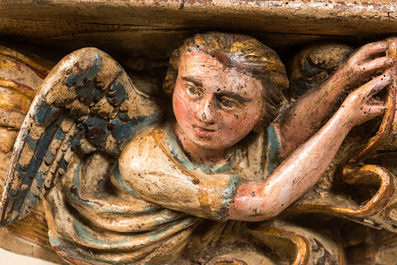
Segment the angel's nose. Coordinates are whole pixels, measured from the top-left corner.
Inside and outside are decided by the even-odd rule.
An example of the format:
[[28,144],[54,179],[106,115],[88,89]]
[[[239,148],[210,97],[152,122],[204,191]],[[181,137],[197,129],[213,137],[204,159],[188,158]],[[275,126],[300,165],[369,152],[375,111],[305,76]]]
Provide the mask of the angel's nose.
[[200,109],[201,115],[201,120],[206,123],[213,123],[214,121],[214,108],[213,104],[210,99],[208,100],[203,101],[202,105]]

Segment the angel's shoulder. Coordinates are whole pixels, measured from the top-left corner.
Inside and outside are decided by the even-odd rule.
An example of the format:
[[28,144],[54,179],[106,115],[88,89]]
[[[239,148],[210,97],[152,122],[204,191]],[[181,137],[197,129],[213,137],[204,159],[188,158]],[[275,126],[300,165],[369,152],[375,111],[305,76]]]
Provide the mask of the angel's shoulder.
[[169,155],[165,146],[167,136],[166,132],[162,126],[155,126],[153,127],[147,128],[143,131],[135,136],[126,146],[123,151],[119,159],[119,163],[121,168],[129,168],[139,170],[146,168],[152,168],[156,167],[156,165],[169,162]]
[[137,154],[147,150],[157,149],[158,145],[166,138],[166,133],[161,125],[159,126],[153,126],[146,128],[141,132],[134,136],[132,140],[128,143],[124,150],[123,149],[122,155],[132,151]]

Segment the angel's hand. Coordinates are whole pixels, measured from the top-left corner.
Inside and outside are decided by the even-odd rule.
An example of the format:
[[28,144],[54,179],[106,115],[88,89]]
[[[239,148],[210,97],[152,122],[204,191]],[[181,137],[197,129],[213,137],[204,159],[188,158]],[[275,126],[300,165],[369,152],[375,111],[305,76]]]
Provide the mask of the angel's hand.
[[349,58],[339,69],[335,75],[339,79],[340,89],[345,90],[349,89],[366,79],[372,76],[376,76],[380,73],[393,66],[394,60],[387,55],[387,50],[391,43],[397,43],[397,38],[390,38],[377,42],[376,42],[365,45],[352,54]]
[[389,70],[383,74],[375,78],[363,85],[353,92],[346,98],[341,107],[338,111],[342,119],[349,123],[350,128],[352,128],[376,117],[382,114],[386,108],[385,102],[380,101],[375,99],[374,96],[388,85],[391,83],[392,77]]

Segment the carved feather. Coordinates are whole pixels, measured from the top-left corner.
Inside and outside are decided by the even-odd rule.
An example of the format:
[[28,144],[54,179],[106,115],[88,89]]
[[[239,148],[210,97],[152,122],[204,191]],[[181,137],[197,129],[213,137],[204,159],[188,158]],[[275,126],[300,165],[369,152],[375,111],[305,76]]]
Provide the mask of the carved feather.
[[0,201],[0,227],[10,224],[29,214],[32,208],[36,206],[47,190],[53,186],[55,180],[67,171],[69,163],[76,159],[81,159],[79,155],[99,151],[118,157],[124,145],[131,140],[136,132],[152,123],[159,121],[160,113],[157,106],[151,98],[136,89],[121,66],[108,55],[94,48],[86,48],[77,51],[64,58],[48,75],[33,102],[23,124],[16,142],[2,195]]

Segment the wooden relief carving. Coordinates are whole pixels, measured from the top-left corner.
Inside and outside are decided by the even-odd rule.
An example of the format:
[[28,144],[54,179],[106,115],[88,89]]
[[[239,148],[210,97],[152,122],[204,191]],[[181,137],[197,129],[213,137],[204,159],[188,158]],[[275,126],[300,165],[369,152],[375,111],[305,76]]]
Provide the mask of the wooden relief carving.
[[172,53],[162,90],[150,89],[154,85],[133,79],[110,55],[95,48],[84,48],[69,54],[54,67],[43,60],[33,59],[5,47],[0,48],[0,122],[3,189],[1,198],[0,219],[3,234],[18,238],[9,249],[17,251],[15,246],[33,246],[38,252],[32,255],[58,263],[79,264],[382,264],[394,264],[397,260],[396,174],[397,168],[394,159],[396,147],[396,65],[397,39],[391,38],[367,44],[358,49],[336,42],[314,43],[296,54],[290,62],[288,76],[284,64],[275,51],[253,38],[246,35],[211,32],[193,35]]

